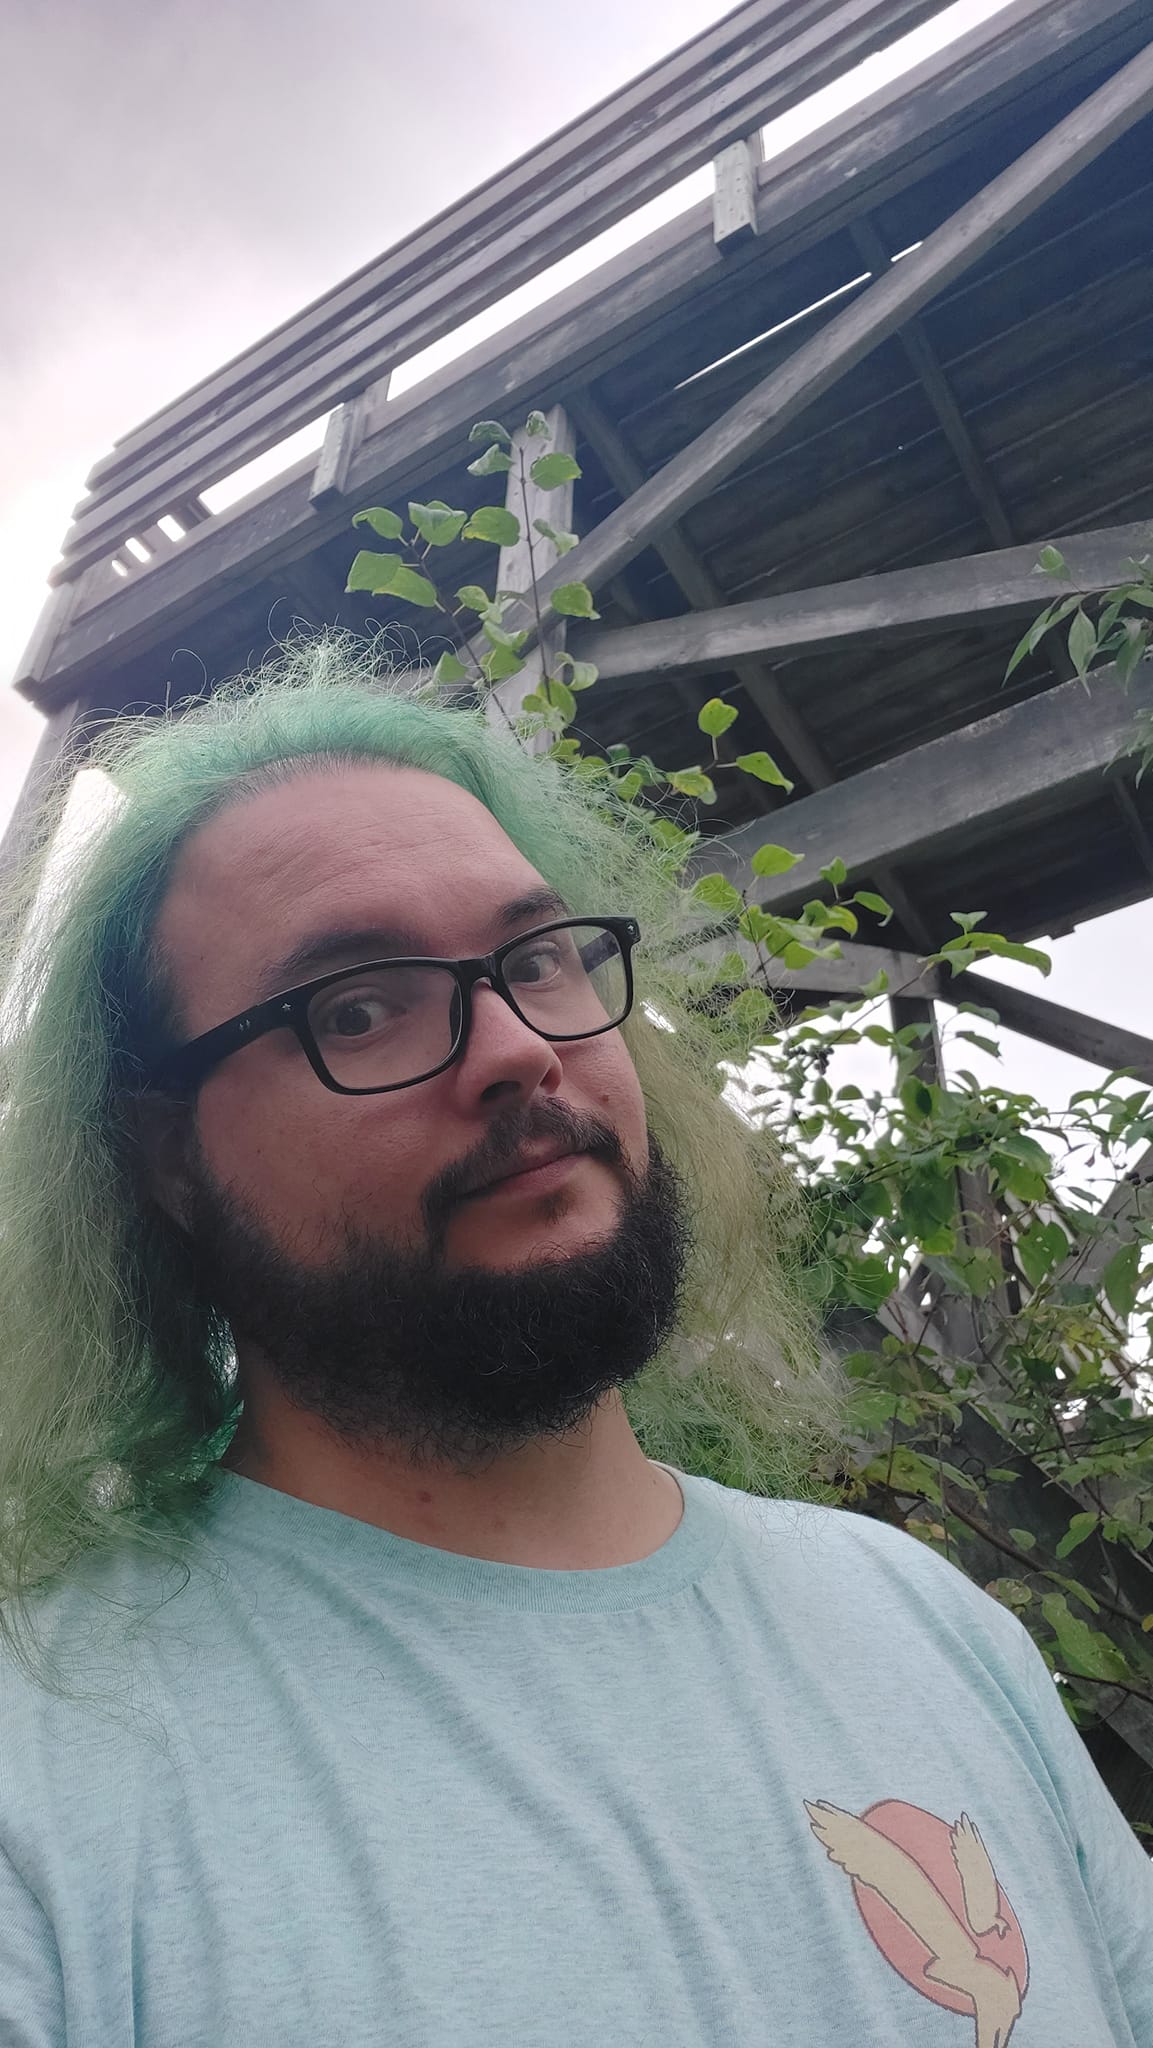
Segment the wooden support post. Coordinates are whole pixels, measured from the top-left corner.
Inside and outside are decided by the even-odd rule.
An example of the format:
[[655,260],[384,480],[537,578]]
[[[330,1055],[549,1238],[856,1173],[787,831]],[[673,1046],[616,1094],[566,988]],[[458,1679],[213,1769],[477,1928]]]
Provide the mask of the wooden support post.
[[0,844],[0,883],[6,883],[35,849],[43,801],[63,769],[74,771],[81,761],[88,706],[82,699],[76,701],[49,714],[23,785]]
[[362,442],[369,433],[379,431],[383,423],[381,416],[387,401],[391,373],[387,373],[364,391],[335,408],[329,417],[324,440],[318,457],[309,496],[310,504],[317,509],[329,506],[344,496],[349,469]]
[[[549,436],[529,436],[523,427],[514,432],[512,446],[513,465],[507,477],[506,506],[520,522],[521,538],[499,552],[496,589],[524,592],[529,615],[535,620],[531,594],[534,578],[538,583],[561,557],[554,543],[533,528],[538,517],[559,531],[572,528],[573,482],[545,492],[534,483],[529,472],[532,463],[542,452],[575,453],[574,425],[563,407],[557,404],[545,414]],[[544,642],[531,647],[523,671],[492,689],[486,700],[487,714],[501,724],[516,719],[526,696],[536,690],[551,661],[564,650],[565,620],[550,613],[545,623]],[[552,739],[542,731],[524,744],[531,753],[547,752]]]
[[764,157],[760,129],[752,135],[723,149],[714,160],[714,240],[719,250],[726,251],[743,243],[757,234],[757,167]]
[[655,536],[773,439],[852,367],[978,261],[1153,108],[1153,48],[1145,48],[1075,110],[924,240],[920,248],[895,265],[654,475],[580,544],[555,580],[581,579],[595,590],[645,548]]

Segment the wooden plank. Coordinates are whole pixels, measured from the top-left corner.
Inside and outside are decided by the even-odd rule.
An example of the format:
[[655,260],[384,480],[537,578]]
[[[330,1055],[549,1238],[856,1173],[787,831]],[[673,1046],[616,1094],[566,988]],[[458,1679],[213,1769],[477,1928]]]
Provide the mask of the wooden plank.
[[764,833],[760,823],[711,840],[704,860],[769,908],[790,905],[810,893],[819,870],[836,858],[843,858],[850,877],[865,875],[879,863],[901,862],[987,838],[1006,822],[1018,819],[1024,806],[1052,804],[1098,779],[1132,743],[1136,710],[1153,708],[1153,663],[1144,662],[1123,693],[1111,667],[1095,672],[1084,687],[1079,681],[1061,685],[787,806],[778,816],[778,838],[803,858],[804,870],[768,879],[754,877],[749,862]]
[[960,209],[897,266],[877,280],[782,367],[759,384],[644,485],[581,543],[564,570],[594,588],[633,559],[663,527],[711,490],[875,346],[1000,241],[1153,107],[1153,47],[1146,48],[1038,143]]
[[1124,579],[1127,562],[1153,548],[1153,521],[1053,538],[1073,571],[1069,580],[1051,579],[1036,571],[1040,542],[737,604],[636,627],[590,633],[581,640],[582,655],[597,662],[602,679],[620,682],[722,670],[746,660],[797,652],[814,652],[865,639],[925,634],[952,623],[1031,618],[1058,594],[1103,589]]
[[390,377],[387,373],[364,391],[335,409],[329,419],[323,444],[317,459],[309,501],[315,506],[330,505],[344,498],[353,457],[368,434],[384,426]]
[[724,252],[757,234],[757,166],[764,158],[759,129],[752,137],[731,144],[714,159],[714,242]]
[[481,191],[305,314],[129,437],[92,473],[93,497],[81,503],[65,553],[80,560],[98,540],[106,547],[188,484],[201,489],[361,389],[368,381],[449,332],[709,160],[723,146],[820,87],[886,41],[933,14],[932,0],[754,0],[700,40],[714,50],[713,64],[691,66],[679,102],[668,90],[647,92],[652,118],[639,121],[618,111],[629,90],[614,103],[592,142],[588,118]]

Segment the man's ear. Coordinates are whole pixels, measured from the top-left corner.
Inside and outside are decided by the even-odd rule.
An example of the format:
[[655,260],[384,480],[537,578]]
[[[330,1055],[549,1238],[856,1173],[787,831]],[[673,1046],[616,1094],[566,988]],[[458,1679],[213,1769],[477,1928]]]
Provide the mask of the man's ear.
[[147,1093],[133,1098],[128,1110],[142,1191],[182,1230],[186,1230],[192,1184],[190,1153],[193,1135],[194,1113],[191,1104],[157,1093]]

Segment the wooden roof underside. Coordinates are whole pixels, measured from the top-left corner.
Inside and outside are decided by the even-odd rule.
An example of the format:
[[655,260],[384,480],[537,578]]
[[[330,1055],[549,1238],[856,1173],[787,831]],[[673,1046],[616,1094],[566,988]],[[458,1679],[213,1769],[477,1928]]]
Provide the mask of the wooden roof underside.
[[[216,682],[258,658],[294,621],[394,625],[400,652],[436,659],[444,620],[342,595],[358,505],[433,496],[467,507],[496,495],[466,473],[470,421],[560,403],[570,412],[582,469],[573,524],[585,534],[866,290],[885,260],[924,240],[1142,48],[1150,35],[1145,7],[1100,0],[1017,0],[914,91],[892,88],[868,116],[845,115],[819,138],[758,170],[757,234],[721,254],[714,245],[712,205],[697,207],[461,361],[373,414],[339,499],[311,504],[312,459],[231,512],[199,524],[174,548],[138,524],[158,553],[121,582],[83,539],[61,571],[51,635],[22,686],[46,710],[80,699],[101,710],[163,702]],[[612,629],[971,556],[1095,529],[1153,522],[1153,123],[1147,114],[899,331],[878,345],[600,590],[601,638]],[[837,851],[835,795],[861,787],[892,824],[869,841],[873,877],[899,883],[902,943],[943,935],[950,909],[987,909],[991,927],[1025,935],[1060,929],[1153,889],[1153,784],[1089,759],[1006,782],[996,807],[975,787],[964,818],[933,833],[911,827],[915,800],[935,810],[933,777],[964,772],[964,756],[919,752],[982,721],[1056,696],[1054,671],[1040,655],[1003,681],[1020,614],[910,624],[895,613],[891,630],[711,669],[603,682],[581,702],[581,728],[600,744],[624,738],[677,768],[702,758],[696,714],[705,697],[723,693],[741,709],[734,752],[767,745],[798,785],[791,800],[735,774],[720,778],[721,802],[701,811],[702,828],[725,836],[780,804],[771,834],[789,841],[789,811],[828,783],[829,857]],[[446,588],[492,573],[490,552],[468,545],[444,551],[437,566]],[[1037,751],[1037,720],[1003,728],[1007,752]],[[131,436],[93,501],[131,477]]]

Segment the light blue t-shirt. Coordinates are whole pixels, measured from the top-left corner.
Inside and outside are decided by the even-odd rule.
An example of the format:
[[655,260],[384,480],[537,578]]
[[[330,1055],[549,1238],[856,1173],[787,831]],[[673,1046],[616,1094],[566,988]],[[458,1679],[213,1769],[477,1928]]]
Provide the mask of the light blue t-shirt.
[[[763,1501],[678,1472],[686,1512],[671,1538],[643,1562],[582,1572],[508,1566],[438,1551],[223,1471],[198,1519],[206,1565],[159,1580],[128,1552],[85,1569],[51,1595],[52,1625],[95,1690],[127,1671],[119,1711],[53,1702],[10,1667],[0,1668],[0,2044],[12,2048],[910,2048],[1153,2048],[1153,1869],[1097,1775],[1038,1654],[1018,1621],[916,1539],[849,1512]],[[148,1593],[170,1595],[131,1648],[112,1653],[110,1623]]]

